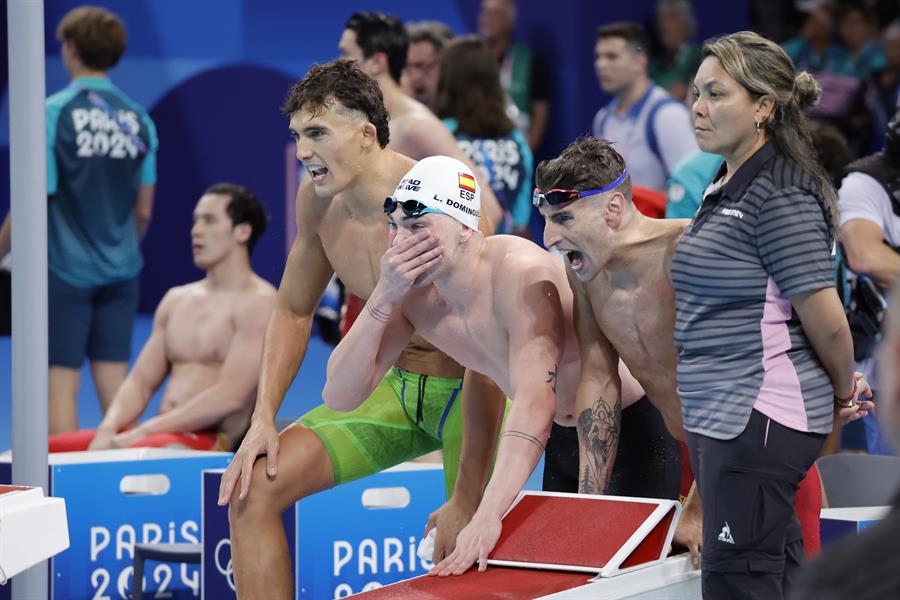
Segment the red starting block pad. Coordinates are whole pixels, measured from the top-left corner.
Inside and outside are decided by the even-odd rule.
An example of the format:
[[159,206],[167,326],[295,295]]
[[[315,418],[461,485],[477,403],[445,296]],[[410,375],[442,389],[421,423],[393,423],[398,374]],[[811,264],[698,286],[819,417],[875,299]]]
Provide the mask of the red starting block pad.
[[69,540],[64,499],[45,497],[41,488],[0,485],[0,583],[28,568],[68,548]]
[[523,492],[504,517],[502,533],[487,563],[493,565],[593,573],[608,577],[662,562],[668,554],[681,507],[677,501],[669,500],[540,492]]
[[441,599],[467,597],[517,599],[545,597],[573,597],[620,598],[669,586],[690,586],[685,597],[699,597],[699,571],[693,571],[686,556],[666,558],[681,510],[679,502],[667,500],[538,492],[523,492],[504,517],[501,536],[488,561],[489,567],[484,573],[473,569],[460,576],[443,577],[423,576],[360,594],[368,600],[395,598]]

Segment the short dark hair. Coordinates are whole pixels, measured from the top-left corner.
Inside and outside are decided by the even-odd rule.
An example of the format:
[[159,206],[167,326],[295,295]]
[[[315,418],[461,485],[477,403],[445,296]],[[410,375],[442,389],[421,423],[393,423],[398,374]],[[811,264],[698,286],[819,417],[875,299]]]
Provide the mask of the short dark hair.
[[405,66],[409,43],[406,31],[401,21],[397,17],[374,11],[361,11],[353,14],[345,24],[345,29],[353,31],[356,35],[356,42],[362,51],[364,57],[369,58],[380,51],[386,55],[390,74],[395,81],[399,82],[403,70]]
[[458,122],[460,132],[479,138],[495,138],[510,134],[516,127],[506,112],[505,94],[501,85],[498,63],[483,40],[479,36],[470,35],[457,38],[450,43],[440,55],[440,72],[435,101],[435,114],[440,118],[455,118]]
[[635,51],[636,49],[648,55],[650,48],[649,38],[644,27],[638,23],[631,21],[617,21],[606,25],[598,26],[596,30],[596,37],[598,41],[603,39],[612,38],[619,38],[624,39]]
[[322,65],[313,65],[304,78],[293,85],[281,109],[284,114],[289,116],[304,108],[314,114],[320,114],[333,106],[336,101],[346,109],[362,113],[376,128],[378,142],[383,149],[390,141],[389,117],[385,107],[382,93],[376,81],[363,72],[355,61],[344,59],[338,59]]
[[59,23],[56,34],[58,39],[63,42],[69,41],[73,43],[78,52],[81,62],[90,69],[105,71],[115,66],[119,61],[126,48],[127,35],[124,24],[118,16],[104,8],[93,6],[81,6],[69,11]]
[[[536,169],[536,182],[539,189],[548,190],[555,188],[581,190],[597,189],[606,186],[620,177],[625,169],[625,161],[606,139],[585,136],[578,138],[564,150],[560,156],[554,159],[541,162]],[[616,188],[629,202],[632,198],[632,185],[631,178],[629,174]]]
[[231,220],[233,227],[243,223],[248,223],[251,227],[251,234],[247,242],[248,255],[252,255],[253,250],[258,239],[266,231],[268,219],[264,207],[254,194],[247,188],[238,184],[226,182],[219,182],[206,189],[203,195],[210,194],[225,195],[231,198],[226,207],[226,212]]
[[449,26],[442,22],[434,20],[427,21],[409,22],[405,25],[410,45],[412,44],[425,42],[431,44],[435,51],[439,54],[454,37],[454,32]]

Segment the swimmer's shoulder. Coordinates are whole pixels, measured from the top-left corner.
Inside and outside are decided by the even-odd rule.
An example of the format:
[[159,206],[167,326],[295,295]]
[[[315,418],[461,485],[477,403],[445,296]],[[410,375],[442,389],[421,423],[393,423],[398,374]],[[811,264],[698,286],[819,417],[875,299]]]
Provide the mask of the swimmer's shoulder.
[[663,221],[667,228],[666,232],[667,244],[667,257],[670,259],[682,237],[689,227],[691,223],[691,219],[667,219]]
[[234,318],[236,323],[246,322],[260,327],[264,327],[276,305],[277,299],[277,291],[275,287],[264,279],[254,273],[252,282],[237,298],[235,302],[231,303]]
[[185,284],[174,286],[167,291],[157,306],[154,316],[154,320],[164,322],[183,302],[196,295],[202,293],[201,284],[202,280]]
[[251,294],[261,298],[269,298],[274,299],[277,294],[277,289],[269,282],[258,275],[254,273],[253,278],[253,284],[251,288]]
[[389,153],[387,160],[389,167],[389,180],[395,183],[391,184],[395,187],[406,173],[416,164],[416,160],[402,153],[392,150],[389,147],[383,151]]
[[492,269],[496,279],[509,281],[543,279],[550,275],[554,280],[560,277],[565,280],[564,268],[562,264],[548,252],[533,242],[519,236],[502,234],[487,237],[485,242],[492,257]]

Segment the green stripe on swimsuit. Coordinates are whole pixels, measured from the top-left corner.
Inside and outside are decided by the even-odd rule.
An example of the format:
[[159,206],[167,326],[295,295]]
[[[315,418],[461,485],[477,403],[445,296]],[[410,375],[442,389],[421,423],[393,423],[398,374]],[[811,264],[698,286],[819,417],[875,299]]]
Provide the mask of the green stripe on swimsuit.
[[392,367],[365,402],[352,412],[336,412],[322,405],[305,414],[298,421],[316,433],[325,446],[333,465],[335,485],[348,482],[380,471],[435,450],[443,450],[446,492],[449,497],[453,491],[458,470],[462,435],[461,402],[462,379],[421,375]]

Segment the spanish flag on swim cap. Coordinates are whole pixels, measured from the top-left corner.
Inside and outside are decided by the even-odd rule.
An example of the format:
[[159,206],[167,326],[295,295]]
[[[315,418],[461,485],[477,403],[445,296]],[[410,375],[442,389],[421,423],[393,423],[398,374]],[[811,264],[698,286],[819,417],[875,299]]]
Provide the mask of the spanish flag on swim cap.
[[445,156],[431,156],[421,160],[406,173],[396,189],[393,198],[399,202],[415,200],[440,211],[472,229],[478,229],[480,212],[480,186],[469,168],[459,160]]
[[459,187],[462,189],[467,190],[473,193],[475,192],[475,180],[473,176],[467,173],[460,172],[458,175],[459,181]]

